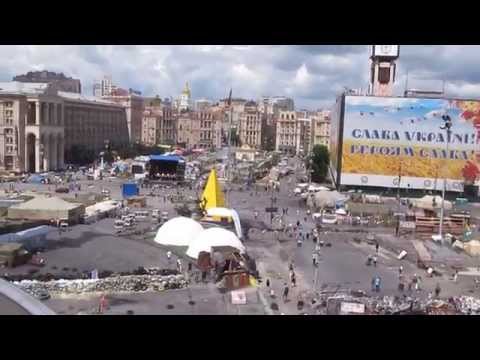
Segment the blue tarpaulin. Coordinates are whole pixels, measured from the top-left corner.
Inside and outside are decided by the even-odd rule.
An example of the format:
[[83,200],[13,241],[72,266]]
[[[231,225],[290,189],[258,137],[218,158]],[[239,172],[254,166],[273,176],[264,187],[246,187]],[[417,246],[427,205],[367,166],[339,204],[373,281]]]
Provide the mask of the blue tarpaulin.
[[173,155],[150,155],[150,160],[157,161],[161,161],[176,162],[176,163],[184,161],[182,157]]
[[139,193],[138,185],[135,183],[124,183],[122,187],[122,194],[124,198],[135,196],[137,196]]

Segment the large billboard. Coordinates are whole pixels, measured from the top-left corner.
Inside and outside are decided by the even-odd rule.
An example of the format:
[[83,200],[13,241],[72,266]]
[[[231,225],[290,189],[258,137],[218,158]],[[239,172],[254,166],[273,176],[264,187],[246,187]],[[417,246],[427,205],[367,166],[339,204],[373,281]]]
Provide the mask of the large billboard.
[[[356,96],[345,96],[343,111],[338,128],[338,140],[341,147],[338,152],[337,168],[340,172],[340,185],[395,187],[418,189],[442,189],[443,177],[447,178],[447,191],[463,191],[464,181],[474,181],[480,173],[480,153],[478,153],[478,142],[480,131],[480,101],[441,99],[403,98]],[[440,128],[444,123],[441,117],[447,113],[452,120],[451,136],[448,140],[446,131]],[[447,140],[449,149],[447,153]]]

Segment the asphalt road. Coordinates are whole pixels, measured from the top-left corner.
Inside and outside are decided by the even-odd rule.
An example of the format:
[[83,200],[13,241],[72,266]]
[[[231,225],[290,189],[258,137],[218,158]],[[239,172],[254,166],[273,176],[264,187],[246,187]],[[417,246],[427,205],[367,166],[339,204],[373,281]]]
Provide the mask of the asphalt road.
[[[382,289],[379,295],[398,295],[398,266],[402,263],[406,277],[416,273],[424,277],[423,287],[427,290],[416,295],[424,297],[440,282],[444,296],[467,294],[471,289],[471,279],[454,283],[448,279],[448,270],[442,278],[425,279],[425,272],[417,268],[412,258],[407,261],[398,261],[396,256],[401,248],[409,245],[411,240],[391,237],[392,230],[379,228],[369,230],[382,235],[378,266],[365,266],[367,255],[375,253],[374,247],[363,242],[358,244],[353,241],[354,236],[364,238],[365,234],[342,232],[342,226],[335,226],[340,232],[330,231],[321,236],[333,246],[323,248],[318,270],[317,287],[313,289],[314,271],[312,264],[313,241],[308,240],[298,249],[295,239],[280,235],[280,243],[272,232],[261,232],[270,224],[270,215],[263,210],[271,205],[271,194],[264,191],[238,191],[242,184],[232,185],[233,190],[227,194],[228,206],[238,211],[245,229],[253,227],[245,244],[250,255],[254,257],[263,280],[270,278],[276,294],[280,295],[284,282],[288,282],[288,263],[292,258],[295,263],[298,287],[291,290],[291,299],[316,290],[334,290],[338,288],[358,289],[370,293],[372,276],[379,275],[382,279]],[[61,235],[55,232],[51,234],[52,248],[42,255],[47,259],[47,265],[40,272],[70,271],[63,268],[87,271],[94,270],[129,271],[141,266],[151,266],[168,267],[165,249],[153,243],[153,233],[150,237],[132,236],[120,236],[113,233],[113,219],[106,219],[91,225],[79,225],[71,227],[70,231]],[[262,314],[266,311],[257,297],[251,295],[248,306],[232,306],[226,296],[210,284],[197,286],[189,291],[181,290],[175,292],[135,294],[113,296],[111,313],[122,314],[129,310],[139,314],[153,313],[158,314]],[[296,183],[295,176],[303,171],[299,169],[296,174],[281,180],[281,191],[274,194],[277,199],[273,206],[290,209],[285,223],[304,222],[305,208],[302,202],[292,194]],[[50,299],[47,304],[56,311],[70,314],[86,311],[98,305],[98,299],[94,296],[89,298],[65,299]],[[87,181],[81,180],[82,188],[80,193],[99,192],[103,188],[110,189],[112,199],[121,199],[121,180]],[[161,197],[147,197],[147,207],[169,212],[171,216],[175,215],[172,205]],[[284,304],[276,299],[270,300],[263,281],[261,287],[263,298],[267,298],[267,306],[273,301],[279,303],[279,310],[275,313],[298,314],[293,302]],[[439,249],[428,246],[436,258],[446,259],[456,254],[446,247]],[[41,191],[53,190],[53,185],[19,184],[17,188]],[[198,297],[197,306],[187,304],[191,296]],[[30,267],[19,267],[10,272],[26,272]],[[303,227],[310,228],[314,225],[309,219]],[[194,195],[194,191],[181,188],[182,192]],[[178,191],[173,188],[165,191],[164,195]],[[259,211],[260,217],[254,220],[254,211]],[[148,221],[139,227],[148,227],[153,225]],[[141,188],[141,193],[146,194],[149,190]],[[75,197],[74,193],[69,193],[68,197]],[[292,165],[299,163],[292,160]],[[173,308],[167,306],[174,303]]]

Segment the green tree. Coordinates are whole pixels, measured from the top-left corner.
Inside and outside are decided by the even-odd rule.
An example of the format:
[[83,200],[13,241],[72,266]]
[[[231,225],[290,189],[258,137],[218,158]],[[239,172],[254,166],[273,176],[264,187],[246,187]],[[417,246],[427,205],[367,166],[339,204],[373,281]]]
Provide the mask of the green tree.
[[329,160],[330,162],[329,156],[329,152],[327,147],[323,145],[315,145],[312,150],[311,156],[307,158],[306,166],[308,170],[312,169],[312,181],[322,183],[320,182],[324,182],[327,177],[328,172]]

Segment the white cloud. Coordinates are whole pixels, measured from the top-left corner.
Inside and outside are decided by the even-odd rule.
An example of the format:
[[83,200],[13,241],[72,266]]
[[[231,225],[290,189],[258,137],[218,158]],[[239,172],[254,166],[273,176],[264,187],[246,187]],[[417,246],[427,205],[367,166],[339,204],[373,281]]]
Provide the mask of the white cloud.
[[[254,99],[262,95],[287,95],[293,97],[299,107],[317,108],[334,104],[338,92],[345,86],[349,88],[365,88],[368,83],[369,68],[368,47],[363,45],[347,46],[275,46],[241,45],[228,46],[216,45],[162,46],[107,45],[93,46],[88,45],[76,46],[0,46],[0,81],[10,81],[13,76],[35,70],[45,69],[64,73],[81,79],[84,91],[90,93],[93,80],[109,74],[119,86],[136,88],[149,95],[157,93],[162,96],[178,96],[186,81],[191,82],[193,97],[217,99],[224,96],[232,86],[236,95]],[[402,46],[398,67],[396,94],[402,94],[407,69],[411,77],[421,74],[435,80],[447,79],[447,95],[477,99],[480,95],[480,68],[477,63],[480,56],[480,46]]]
[[301,65],[301,66],[297,71],[295,77],[293,81],[296,85],[301,87],[305,86],[309,86],[308,85],[310,81],[310,75],[307,68],[306,64],[305,63]]

